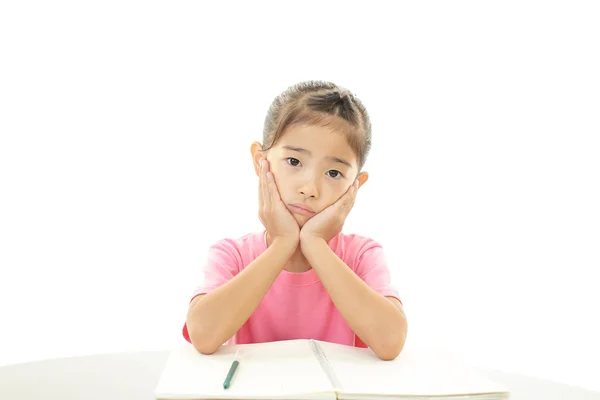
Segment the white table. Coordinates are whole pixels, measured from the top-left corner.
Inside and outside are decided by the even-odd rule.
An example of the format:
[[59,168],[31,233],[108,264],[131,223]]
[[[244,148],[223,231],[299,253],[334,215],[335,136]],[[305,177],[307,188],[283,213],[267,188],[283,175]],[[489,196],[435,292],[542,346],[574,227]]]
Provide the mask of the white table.
[[[73,399],[98,400],[154,400],[153,393],[168,355],[167,351],[106,354],[46,360],[0,367],[0,400],[69,400]],[[511,400],[600,400],[600,393],[543,380],[490,370],[480,370],[490,378],[511,389]]]

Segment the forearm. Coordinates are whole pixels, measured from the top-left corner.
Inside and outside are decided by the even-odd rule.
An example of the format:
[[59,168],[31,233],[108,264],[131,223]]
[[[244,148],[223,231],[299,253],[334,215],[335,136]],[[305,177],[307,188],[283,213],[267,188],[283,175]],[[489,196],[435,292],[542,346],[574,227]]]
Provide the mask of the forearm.
[[192,344],[202,353],[209,354],[214,352],[226,341],[233,336],[248,319],[256,309],[290,257],[298,245],[287,241],[276,241],[270,247],[243,270],[229,281],[200,299],[190,306],[187,317],[187,324]]
[[407,324],[404,312],[389,300],[372,289],[359,277],[332,251],[324,240],[315,238],[308,241],[303,241],[302,246],[303,253],[319,277],[333,302],[352,330],[382,359],[393,359],[401,352],[406,338]]

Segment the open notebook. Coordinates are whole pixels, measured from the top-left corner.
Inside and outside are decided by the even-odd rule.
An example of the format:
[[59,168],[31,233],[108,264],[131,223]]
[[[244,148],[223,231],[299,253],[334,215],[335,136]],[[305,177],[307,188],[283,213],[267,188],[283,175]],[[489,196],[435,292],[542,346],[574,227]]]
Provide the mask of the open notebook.
[[[482,376],[455,358],[443,352],[405,348],[394,361],[381,361],[371,350],[311,340],[290,340],[277,342],[239,345],[225,345],[212,355],[203,355],[187,342],[175,347],[170,354],[155,391],[155,399],[241,399],[316,400],[414,399],[442,398],[446,400],[457,399],[489,400],[510,398],[508,390]],[[229,389],[223,389],[223,382],[239,349],[241,358]]]

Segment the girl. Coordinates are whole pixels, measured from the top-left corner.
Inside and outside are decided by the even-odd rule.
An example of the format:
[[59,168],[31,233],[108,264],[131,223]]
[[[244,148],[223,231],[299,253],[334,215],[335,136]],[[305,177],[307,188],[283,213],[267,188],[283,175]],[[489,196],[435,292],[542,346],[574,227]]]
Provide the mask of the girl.
[[394,359],[401,351],[406,340],[407,323],[397,291],[392,285],[381,245],[369,238],[341,232],[345,219],[352,208],[357,191],[369,178],[362,169],[371,145],[371,128],[368,115],[361,102],[350,93],[329,82],[309,81],[292,86],[274,100],[265,120],[262,144],[256,142],[251,145],[252,159],[259,183],[259,218],[266,230],[237,238],[221,240],[211,246],[204,267],[204,283],[193,293],[183,331],[184,337],[202,354],[212,354],[224,343],[237,344],[296,339],[313,339],[360,347],[369,346],[382,360]]

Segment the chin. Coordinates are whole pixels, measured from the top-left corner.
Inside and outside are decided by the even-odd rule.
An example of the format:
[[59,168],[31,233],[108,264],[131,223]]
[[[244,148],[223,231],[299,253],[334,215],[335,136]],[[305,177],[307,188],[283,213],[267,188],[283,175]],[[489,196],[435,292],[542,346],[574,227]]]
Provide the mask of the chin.
[[306,220],[301,218],[302,217],[296,217],[295,215],[295,219],[299,227],[302,228],[303,226],[306,222]]
[[302,228],[305,223],[312,217],[310,217],[299,215],[294,215],[294,217],[300,228]]

